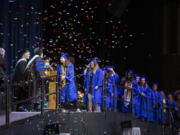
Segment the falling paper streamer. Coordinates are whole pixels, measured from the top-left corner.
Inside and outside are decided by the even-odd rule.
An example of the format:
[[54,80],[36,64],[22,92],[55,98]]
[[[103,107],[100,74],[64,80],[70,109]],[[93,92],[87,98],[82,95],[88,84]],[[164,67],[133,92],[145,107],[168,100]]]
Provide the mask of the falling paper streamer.
[[[101,61],[100,60],[100,65],[106,65],[106,61],[107,57],[103,57],[101,54],[103,53],[111,59],[110,50],[121,49],[127,49],[134,44],[132,44],[135,34],[129,33],[128,28],[127,19],[128,9],[120,19],[115,17],[107,11],[108,7],[112,6],[111,0],[88,0],[84,1],[74,0],[47,0],[46,2],[42,20],[43,20],[43,47],[45,48],[44,52],[47,56],[52,58],[52,62],[59,64],[59,57],[62,53],[66,52],[75,58],[75,73],[77,74],[81,73],[84,68],[84,65],[88,63],[87,59],[94,57],[100,57]],[[77,81],[82,81],[82,78],[78,78]],[[82,90],[82,85],[77,89]],[[121,60],[124,60],[122,56]]]

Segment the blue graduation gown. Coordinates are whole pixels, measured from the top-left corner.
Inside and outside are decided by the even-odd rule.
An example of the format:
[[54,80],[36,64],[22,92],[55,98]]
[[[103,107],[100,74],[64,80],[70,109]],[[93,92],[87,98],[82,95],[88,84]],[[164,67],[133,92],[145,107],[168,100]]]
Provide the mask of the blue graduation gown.
[[[104,78],[103,76],[103,72],[99,67],[94,74],[93,72],[92,85],[92,103],[95,104],[99,104],[97,105],[101,106],[102,98],[102,82]],[[87,70],[86,74],[84,74],[84,88],[86,88],[85,96],[84,101],[86,105],[88,102],[89,85],[90,83],[90,70]],[[97,85],[98,87],[98,88],[96,91],[95,88]]]
[[155,122],[154,119],[154,115],[153,117],[154,113],[155,109],[154,110],[155,106],[154,102],[155,100],[153,94],[153,90],[149,88],[148,93],[149,97],[148,95],[149,104],[148,108],[149,106],[149,111],[148,109],[149,113],[148,111],[149,115],[148,120],[151,122]]
[[[167,107],[168,105],[168,99],[167,98],[165,99],[166,103],[166,104],[163,105],[162,101],[163,103],[163,99],[161,95],[160,97],[160,104],[158,114],[159,123],[163,123],[161,122],[166,123],[167,123],[168,110],[166,107],[166,111],[165,113],[163,109],[162,111],[162,106]],[[164,116],[163,115],[164,118],[162,121],[162,113]]]
[[[116,72],[114,76],[112,76],[113,80],[114,85],[115,83],[116,96],[115,94],[116,100],[115,102],[116,106],[116,110],[118,106],[117,105],[117,100],[119,99],[120,95],[122,92],[120,88],[119,82],[120,84],[120,81],[119,76]],[[114,107],[112,103],[112,111]],[[113,104],[113,100],[112,98],[112,102]],[[114,91],[113,92],[114,94]]]
[[[108,83],[107,83],[105,88],[106,100],[106,107],[112,110],[114,109],[114,97],[113,95],[115,94],[115,105],[117,109],[117,101],[118,95],[118,91],[119,85],[118,87],[119,82],[119,78],[118,74],[113,75],[115,76],[110,76],[109,80],[108,78]],[[116,93],[114,93],[114,89],[115,87],[115,91]]]
[[122,94],[122,89],[120,87],[120,81],[119,76],[116,72],[114,78],[115,79],[115,83],[117,92],[116,91],[117,97],[117,101],[119,99]]
[[140,104],[141,98],[140,95],[141,97],[140,93],[141,94],[138,87],[139,87],[137,83],[136,85],[133,85],[133,114],[138,117],[140,117]]
[[84,97],[84,103],[87,104],[88,103],[88,99],[89,87],[90,83],[89,85],[90,81],[90,75],[91,73],[89,69],[85,72],[87,73],[83,72],[84,78],[84,89],[86,89]]
[[114,80],[111,76],[109,79],[108,77],[106,84],[105,82],[105,86],[104,90],[105,88],[105,93],[104,93],[106,97],[106,106],[108,109],[112,109],[113,107],[113,86]]
[[153,103],[152,101],[152,104],[153,116],[154,117],[150,118],[151,122],[156,122],[157,118],[159,121],[159,116],[161,112],[160,113],[161,107],[160,109],[161,105],[161,99],[162,97],[160,93],[156,91],[152,91],[152,95],[151,95]]
[[[77,91],[75,83],[74,74],[74,66],[71,62],[66,70],[66,76],[65,74],[66,83],[64,87],[62,88],[61,89],[61,95],[60,100],[61,102],[65,102],[65,99],[66,97],[68,102],[76,101],[77,99]],[[58,81],[60,84],[60,76],[62,76],[62,72],[61,65],[58,65],[57,72]]]
[[140,114],[141,118],[145,118],[146,120],[147,116],[147,102],[146,98],[150,98],[149,97],[148,91],[149,93],[149,87],[145,86],[147,87],[143,87],[139,86],[139,92],[142,93],[142,91],[145,95],[145,96],[144,98],[141,94],[140,107],[141,107],[140,112],[141,116]]

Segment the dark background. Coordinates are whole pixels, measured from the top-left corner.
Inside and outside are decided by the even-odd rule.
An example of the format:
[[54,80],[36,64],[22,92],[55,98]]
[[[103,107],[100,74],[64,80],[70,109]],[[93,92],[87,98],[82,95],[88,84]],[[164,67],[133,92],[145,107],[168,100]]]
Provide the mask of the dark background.
[[[131,25],[130,23],[131,28],[135,31],[143,31],[145,34],[144,40],[140,40],[136,42],[136,51],[137,49],[139,59],[130,56],[132,59],[132,61],[136,61],[139,65],[138,69],[142,71],[146,72],[150,79],[156,81],[160,82],[161,87],[169,91],[173,91],[179,89],[180,81],[179,77],[180,73],[179,54],[179,46],[180,48],[179,36],[180,28],[179,30],[180,22],[180,1],[176,0],[167,0],[137,1],[133,0],[131,6],[132,14],[129,16]],[[140,48],[144,48],[141,51]]]
[[[149,82],[154,81],[159,81],[161,88],[167,89],[169,91],[174,91],[180,88],[180,81],[179,77],[180,73],[180,56],[179,58],[180,50],[180,1],[176,0],[130,0],[128,5],[126,8],[126,0],[117,1],[113,0],[113,4],[111,9],[106,9],[102,7],[98,9],[96,17],[103,23],[104,18],[110,15],[117,16],[116,18],[120,17],[124,25],[125,24],[129,27],[122,27],[125,29],[131,34],[133,34],[133,38],[131,39],[127,37],[123,42],[122,46],[124,46],[124,43],[128,43],[128,48],[121,47],[115,49],[111,48],[107,48],[103,46],[94,48],[96,51],[95,55],[103,59],[113,61],[111,62],[106,62],[102,61],[99,65],[110,64],[115,64],[117,72],[121,75],[129,68],[133,68],[138,73],[147,75]],[[18,57],[17,50],[28,47],[31,49],[36,46],[40,46],[44,36],[44,44],[46,43],[47,33],[43,32],[43,37],[42,35],[41,19],[41,14],[32,14],[24,20],[22,15],[28,12],[33,12],[37,11],[43,14],[44,9],[49,7],[48,0],[45,0],[42,10],[41,0],[32,2],[24,0],[18,0],[13,3],[8,8],[8,2],[5,0],[3,0],[1,5],[0,12],[1,30],[1,37],[0,44],[6,48],[7,52],[8,73],[12,73],[15,62]],[[31,24],[30,27],[24,27],[24,33],[29,35],[24,38],[22,43],[22,37],[12,33],[19,33],[20,32],[16,29],[21,27],[21,22],[19,23],[12,21],[16,13],[23,13],[18,15],[25,25],[27,21]],[[97,26],[97,32],[101,33],[105,37],[108,32],[106,25],[99,25],[100,27]],[[76,65],[82,65],[87,64],[85,60],[80,60],[76,57]],[[19,4],[26,5],[27,8],[19,8]],[[8,10],[14,11],[10,14],[8,14]],[[35,10],[30,8],[33,4]],[[126,11],[128,8],[128,13],[121,11]],[[40,24],[33,23],[38,21]],[[31,21],[34,17],[35,21]],[[47,56],[51,56],[46,52]],[[119,12],[116,12],[119,8]],[[122,6],[124,3],[124,7]],[[14,44],[12,47],[12,43]]]

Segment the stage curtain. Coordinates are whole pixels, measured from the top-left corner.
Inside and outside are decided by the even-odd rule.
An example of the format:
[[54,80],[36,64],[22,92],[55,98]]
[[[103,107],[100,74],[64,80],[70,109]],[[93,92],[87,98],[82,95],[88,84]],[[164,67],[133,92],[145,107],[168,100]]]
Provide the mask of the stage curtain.
[[23,49],[28,48],[32,52],[33,48],[34,48],[41,45],[42,43],[42,12],[43,6],[42,1],[44,0],[12,0],[10,1],[6,0],[2,0],[0,6],[1,4],[0,15],[0,46],[5,48],[6,52],[6,56],[7,66],[8,67],[7,72],[8,74],[12,74],[14,71],[15,64],[20,57],[20,51]]

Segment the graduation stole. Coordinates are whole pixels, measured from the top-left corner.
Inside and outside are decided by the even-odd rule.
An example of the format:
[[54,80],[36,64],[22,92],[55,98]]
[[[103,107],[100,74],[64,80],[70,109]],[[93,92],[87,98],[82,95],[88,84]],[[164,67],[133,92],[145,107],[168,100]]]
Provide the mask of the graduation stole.
[[132,89],[129,89],[128,92],[128,96],[131,100],[132,93],[131,95],[132,92]]
[[16,68],[18,64],[22,61],[28,62],[27,61],[25,58],[20,58],[22,59],[19,59],[15,66],[15,68]]
[[[128,98],[131,99],[132,93],[132,89],[127,89],[128,94]],[[128,84],[128,86],[132,85],[132,83],[130,84]]]
[[[62,65],[61,64],[62,76],[66,76],[66,67]],[[63,81],[62,79],[62,87],[65,87],[66,83],[66,82],[65,78]]]

